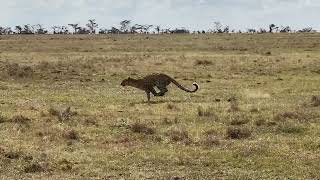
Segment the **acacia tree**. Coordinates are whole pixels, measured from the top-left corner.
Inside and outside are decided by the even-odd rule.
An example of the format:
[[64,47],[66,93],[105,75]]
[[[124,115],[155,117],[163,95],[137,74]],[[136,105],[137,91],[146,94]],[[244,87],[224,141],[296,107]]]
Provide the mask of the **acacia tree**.
[[175,30],[171,30],[170,33],[175,34],[183,34],[190,33],[190,31],[183,27],[181,28],[176,28]]
[[221,23],[222,22],[214,22],[215,26],[214,24],[215,28],[214,32],[217,33],[222,33],[223,32],[222,27],[223,27]]
[[15,26],[15,31],[16,29],[17,34],[21,34],[22,32],[22,28],[19,24],[18,26]]
[[95,34],[96,30],[96,29],[98,26],[98,25],[95,21],[95,19],[94,19],[87,20],[90,22],[87,24],[85,25],[89,28],[90,32],[90,33]]
[[58,33],[63,34],[68,34],[69,32],[68,28],[65,26],[61,26],[60,32]]
[[89,30],[84,27],[77,27],[77,33],[80,34],[89,34],[90,32],[90,30]]
[[312,27],[306,27],[308,28],[304,28],[300,30],[298,30],[298,32],[303,33],[309,33],[314,31]]
[[161,28],[160,25],[157,25],[155,28],[156,31],[159,35],[160,33]]
[[11,29],[11,27],[0,27],[0,35],[6,35],[14,33],[13,32]]
[[34,28],[29,24],[28,24],[24,25],[24,27],[22,33],[23,34],[34,34]]
[[33,28],[33,32],[37,34],[46,34],[48,31],[42,26],[44,25],[38,24],[37,25],[33,25],[32,28]]
[[138,24],[136,24],[130,28],[130,32],[133,33],[138,33],[138,30],[141,34],[142,32],[143,26]]
[[107,34],[108,32],[108,30],[104,28],[100,28],[99,32],[97,33],[102,34]]
[[267,32],[267,30],[263,28],[260,28],[258,32],[258,33],[262,34]]
[[256,29],[250,28],[246,30],[248,31],[246,32],[251,33],[256,33]]
[[163,31],[161,32],[167,34],[171,33],[171,29],[169,28],[168,29],[164,29],[160,30]]
[[131,28],[130,29],[131,20],[124,20],[120,22],[120,27],[121,25],[120,30],[124,33],[128,33]]
[[269,33],[273,33],[273,30],[278,28],[278,26],[277,28],[275,24],[270,24],[269,27]]
[[78,25],[80,24],[67,24],[72,27],[74,31],[74,34],[77,34],[77,30],[79,29]]
[[121,32],[121,30],[117,29],[119,28],[113,27],[109,30],[108,29],[108,33],[115,34],[120,34]]
[[61,27],[59,26],[54,26],[50,27],[53,29],[53,34],[59,34],[60,30],[61,32]]
[[229,33],[230,29],[230,28],[231,27],[227,26],[223,29],[223,33]]
[[288,26],[283,27],[283,25],[280,29],[280,33],[287,33],[291,32],[291,28]]
[[4,31],[5,28],[0,26],[0,35],[6,34],[5,33],[5,29]]
[[148,33],[150,28],[154,26],[152,25],[143,25],[143,27],[144,33]]

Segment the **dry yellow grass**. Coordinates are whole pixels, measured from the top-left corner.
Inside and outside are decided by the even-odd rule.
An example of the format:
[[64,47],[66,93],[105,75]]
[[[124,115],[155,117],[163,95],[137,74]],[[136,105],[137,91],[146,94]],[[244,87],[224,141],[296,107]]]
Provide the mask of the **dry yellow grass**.
[[[318,99],[320,92],[320,34],[231,34],[227,35],[138,35],[78,36],[0,36],[0,179],[212,179],[217,178],[240,179],[273,179],[277,178],[308,179],[319,179],[320,163],[320,113]],[[194,94],[188,94],[172,86],[167,96],[152,98],[153,103],[148,106],[144,92],[131,88],[120,87],[121,80],[129,76],[137,78],[155,72],[165,73],[175,78],[185,86],[190,87],[195,80],[200,86],[200,91]]]

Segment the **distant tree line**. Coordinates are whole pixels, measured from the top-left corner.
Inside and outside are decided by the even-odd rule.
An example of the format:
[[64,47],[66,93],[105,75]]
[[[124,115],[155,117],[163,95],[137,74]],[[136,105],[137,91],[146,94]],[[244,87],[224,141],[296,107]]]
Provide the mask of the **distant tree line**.
[[218,33],[276,33],[300,33],[317,32],[312,27],[308,27],[297,30],[292,30],[290,26],[278,26],[274,24],[270,24],[267,29],[261,28],[258,29],[250,28],[244,31],[232,29],[228,26],[224,26],[221,22],[213,22],[213,29],[205,30],[191,31],[185,28],[166,29],[162,29],[160,25],[140,24],[133,24],[131,20],[124,20],[120,22],[118,27],[111,27],[110,29],[102,28],[98,29],[99,25],[97,24],[95,19],[89,19],[87,24],[85,26],[81,26],[77,23],[73,24],[69,24],[66,26],[55,26],[57,25],[51,27],[52,31],[46,29],[40,24],[32,25],[28,24],[24,25],[18,25],[13,29],[10,27],[0,27],[0,35],[21,34],[151,34],[188,34],[192,33],[195,34]]

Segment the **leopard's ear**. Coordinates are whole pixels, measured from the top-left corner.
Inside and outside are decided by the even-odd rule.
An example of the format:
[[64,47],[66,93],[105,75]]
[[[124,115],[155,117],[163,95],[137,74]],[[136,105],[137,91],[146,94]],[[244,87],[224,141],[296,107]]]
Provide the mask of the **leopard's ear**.
[[130,80],[133,78],[129,77],[126,79]]

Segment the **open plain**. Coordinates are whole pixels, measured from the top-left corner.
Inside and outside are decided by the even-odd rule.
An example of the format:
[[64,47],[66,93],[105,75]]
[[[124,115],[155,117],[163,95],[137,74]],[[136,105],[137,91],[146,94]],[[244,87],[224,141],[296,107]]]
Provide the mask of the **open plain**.
[[[26,35],[0,36],[0,179],[286,179],[320,179],[320,33],[300,34],[257,34],[151,35]],[[185,87],[192,88],[192,83],[197,82],[201,88],[197,93],[189,94],[171,85],[168,94],[164,97],[151,97],[152,103],[148,105],[145,93],[133,88],[120,86],[121,81],[128,77],[138,78],[148,74],[159,72],[164,73],[173,77]]]

